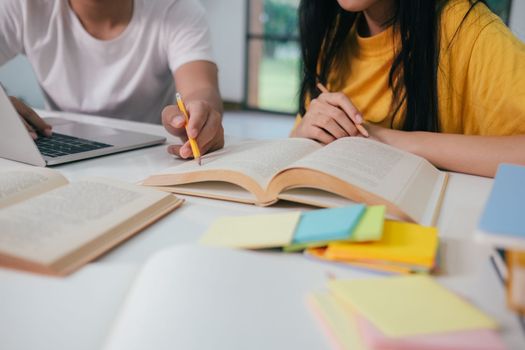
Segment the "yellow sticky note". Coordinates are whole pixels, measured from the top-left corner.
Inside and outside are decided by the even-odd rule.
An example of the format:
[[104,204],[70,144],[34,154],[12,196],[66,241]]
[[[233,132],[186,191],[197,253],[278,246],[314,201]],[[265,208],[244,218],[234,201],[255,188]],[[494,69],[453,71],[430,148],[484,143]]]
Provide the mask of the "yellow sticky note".
[[335,344],[337,349],[352,350],[368,350],[359,333],[357,326],[356,318],[342,305],[338,302],[334,296],[327,293],[316,293],[309,296],[308,302],[311,309],[327,333],[331,341]]
[[202,244],[237,248],[254,249],[260,249],[280,247],[290,244],[292,240],[295,229],[299,221],[301,212],[291,212],[289,213],[284,213],[265,215],[257,215],[233,217],[223,217],[214,222],[209,229],[200,240]]
[[[417,268],[409,266],[399,265],[395,263],[388,262],[374,261],[335,261],[338,264],[343,264],[360,269],[372,270],[373,271],[383,272],[395,274],[410,274],[415,272],[420,273],[429,273],[428,269],[422,268]],[[326,257],[325,254],[326,248],[310,248],[306,250],[305,254],[314,258],[330,262],[334,262],[334,260]]]
[[386,220],[384,224],[383,235],[379,241],[367,243],[334,243],[329,245],[325,254],[327,258],[331,260],[352,261],[360,260],[389,261],[399,263],[419,265],[429,268],[433,267],[438,245],[438,237],[437,228],[422,226],[415,224]]
[[427,276],[410,276],[348,280],[334,280],[329,282],[329,286],[334,295],[367,319],[388,337],[403,337],[439,333],[483,329],[494,329],[498,327],[495,321]]

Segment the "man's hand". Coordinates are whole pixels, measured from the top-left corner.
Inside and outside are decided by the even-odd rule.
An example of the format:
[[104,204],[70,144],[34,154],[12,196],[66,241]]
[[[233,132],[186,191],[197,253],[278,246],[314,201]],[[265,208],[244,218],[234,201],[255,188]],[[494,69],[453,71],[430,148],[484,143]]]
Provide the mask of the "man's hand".
[[52,135],[52,126],[46,123],[38,114],[25,104],[15,97],[9,97],[13,105],[20,116],[22,121],[33,139],[35,140],[38,138],[38,134],[43,135],[49,137]]
[[187,137],[189,136],[195,139],[202,154],[222,148],[224,145],[224,132],[222,124],[222,117],[221,113],[213,109],[211,105],[206,101],[195,100],[191,101],[186,101],[186,108],[189,115],[189,122],[187,128],[185,128],[185,119],[182,113],[177,106],[173,105],[167,106],[162,113],[162,121],[165,128],[172,134],[179,137],[184,142],[180,145],[172,145],[168,147],[168,152],[185,159],[193,157],[192,151]]

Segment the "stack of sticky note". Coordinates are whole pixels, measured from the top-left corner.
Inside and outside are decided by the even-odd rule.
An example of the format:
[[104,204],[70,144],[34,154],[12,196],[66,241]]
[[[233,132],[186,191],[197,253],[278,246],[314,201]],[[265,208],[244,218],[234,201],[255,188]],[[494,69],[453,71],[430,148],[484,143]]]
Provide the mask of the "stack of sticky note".
[[201,239],[201,243],[205,244],[249,249],[282,248],[288,251],[298,251],[310,247],[319,247],[335,241],[374,241],[380,239],[382,235],[385,210],[385,206],[377,206],[367,207],[363,205],[357,204],[340,208],[313,210],[306,212],[296,212],[230,217],[222,217],[215,221]]
[[435,266],[437,251],[439,243],[437,229],[433,227],[426,227],[415,224],[385,220],[382,233],[378,241],[360,243],[352,242],[338,242],[330,243],[324,248],[310,248],[305,253],[317,258],[337,262],[341,262],[365,268],[397,273],[430,272]]
[[385,206],[366,206],[357,204],[338,208],[313,210],[304,213],[299,212],[220,218],[213,224],[201,239],[201,243],[205,244],[250,249],[282,248],[285,252],[304,251],[307,256],[331,262],[336,262],[363,268],[395,273],[429,272],[434,268],[438,246],[437,230],[432,227],[426,227],[414,224],[385,220]]
[[496,322],[469,303],[442,287],[428,276],[420,275],[352,280],[330,280],[329,285],[329,292],[312,294],[309,299],[309,305],[333,343],[340,349],[377,350],[385,349],[396,350],[454,350],[458,349],[469,350],[497,350],[506,348],[496,330],[497,326]]

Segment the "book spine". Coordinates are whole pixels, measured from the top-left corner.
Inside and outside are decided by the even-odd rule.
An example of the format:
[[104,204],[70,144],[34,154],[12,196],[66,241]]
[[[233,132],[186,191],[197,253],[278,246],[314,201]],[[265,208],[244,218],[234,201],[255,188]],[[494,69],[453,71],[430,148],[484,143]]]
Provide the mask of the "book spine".
[[522,315],[525,315],[525,252],[509,251],[507,253],[508,257],[509,275],[507,287],[507,300],[509,307],[517,311]]

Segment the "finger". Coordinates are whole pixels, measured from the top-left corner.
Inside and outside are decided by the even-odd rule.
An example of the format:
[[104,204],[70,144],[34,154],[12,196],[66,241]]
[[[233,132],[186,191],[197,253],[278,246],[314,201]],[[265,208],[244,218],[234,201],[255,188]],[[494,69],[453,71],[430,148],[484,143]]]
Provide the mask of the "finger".
[[319,108],[320,112],[324,114],[329,116],[338,123],[340,127],[344,130],[347,135],[345,136],[355,136],[359,133],[356,126],[348,116],[341,109],[326,103],[320,103]]
[[52,132],[52,126],[45,122],[34,110],[27,106],[17,98],[11,97],[11,100],[17,111],[23,118],[28,123],[33,127],[33,131],[37,131],[47,136],[51,136]]
[[33,140],[35,140],[39,137],[34,129],[25,119],[21,118],[20,118],[23,123],[28,131]]
[[323,144],[328,144],[336,140],[335,139],[335,138],[322,128],[315,126],[314,126],[309,129],[308,134],[308,138],[315,140]]
[[193,156],[189,143],[185,143],[181,145],[170,145],[167,150],[168,152],[169,153],[173,155],[183,159],[192,158]]
[[203,144],[198,147],[200,147],[201,155],[208,154],[206,153],[212,152],[223,147],[224,143],[224,141],[223,137],[218,135],[215,137],[211,138],[208,142]]
[[369,133],[365,127],[361,124],[356,124],[356,127],[361,135],[366,138],[368,138],[370,136]]
[[349,136],[345,130],[332,118],[328,116],[322,115],[317,118],[317,122],[316,124],[318,127],[323,129],[336,139],[337,139]]
[[201,131],[196,139],[197,144],[199,145],[200,149],[203,154],[209,150],[205,147],[207,145],[217,137],[221,131],[222,127],[220,118],[220,114],[218,112],[212,111],[206,119],[206,121]]
[[187,105],[188,112],[189,116],[189,120],[187,128],[188,136],[192,138],[197,138],[201,132],[209,116],[210,112],[210,108],[205,104],[200,102],[198,103],[191,103]]
[[167,149],[168,153],[169,153],[176,156],[180,156],[180,148],[183,146],[181,145],[169,145]]
[[353,104],[347,96],[342,93],[323,93],[317,98],[320,100],[328,103],[333,106],[341,108],[355,124],[362,124],[363,120],[362,116],[357,108]]
[[194,157],[190,142],[188,141],[181,145],[181,146],[179,150],[179,156],[184,159],[189,159]]
[[182,137],[186,135],[185,128],[185,119],[178,107],[174,105],[169,105],[163,109],[162,114],[162,122],[167,131],[175,136]]
[[168,146],[168,153],[179,157],[183,159],[193,158],[193,154],[189,142],[185,142],[184,144],[180,145],[172,145]]
[[215,150],[218,149],[217,142],[215,139],[211,139],[201,147],[201,155],[203,155],[207,153]]

